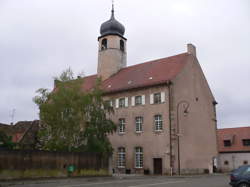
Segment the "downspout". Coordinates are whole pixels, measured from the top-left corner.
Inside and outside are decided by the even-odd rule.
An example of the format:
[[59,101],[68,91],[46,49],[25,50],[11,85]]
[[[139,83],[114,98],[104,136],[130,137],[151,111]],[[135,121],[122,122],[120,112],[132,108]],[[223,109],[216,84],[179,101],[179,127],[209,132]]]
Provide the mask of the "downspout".
[[169,154],[170,158],[169,161],[170,159],[170,174],[172,177],[173,173],[173,163],[172,158],[173,160],[172,153],[172,117],[171,113],[172,115],[171,111],[173,110],[171,110],[172,104],[171,106],[172,102],[172,96],[171,98],[172,93],[171,88],[172,83],[170,80],[167,84],[168,88],[168,96],[169,104],[168,108],[169,114],[169,142],[170,150]]

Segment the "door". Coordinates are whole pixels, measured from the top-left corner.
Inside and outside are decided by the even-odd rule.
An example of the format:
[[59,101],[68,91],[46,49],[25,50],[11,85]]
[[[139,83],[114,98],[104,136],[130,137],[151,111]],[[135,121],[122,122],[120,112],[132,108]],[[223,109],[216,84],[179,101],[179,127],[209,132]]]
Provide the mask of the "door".
[[155,158],[153,159],[154,167],[154,174],[158,175],[162,175],[162,158]]

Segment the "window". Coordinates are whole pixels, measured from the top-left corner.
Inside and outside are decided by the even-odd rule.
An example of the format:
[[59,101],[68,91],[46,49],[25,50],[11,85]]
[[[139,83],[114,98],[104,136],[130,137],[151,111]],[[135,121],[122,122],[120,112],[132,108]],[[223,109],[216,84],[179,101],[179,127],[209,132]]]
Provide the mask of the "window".
[[143,117],[137,117],[135,118],[136,128],[136,132],[138,133],[142,132],[142,131]]
[[250,146],[250,139],[243,139],[242,142],[244,146]]
[[106,100],[105,103],[106,106],[111,107],[112,107],[113,103],[112,100]]
[[230,147],[231,145],[231,140],[224,140],[224,147]]
[[121,108],[125,107],[125,98],[120,98],[119,101],[119,108]]
[[154,100],[154,104],[158,104],[161,103],[161,94],[159,93],[154,93],[154,97],[153,95]]
[[248,165],[248,161],[245,160],[243,163],[244,165]]
[[103,50],[107,49],[107,39],[105,37],[102,41],[101,46],[101,50]]
[[155,130],[158,131],[162,131],[163,130],[163,126],[162,122],[163,124],[162,120],[162,116],[160,115],[155,115],[154,118],[155,122],[154,120],[155,124]]
[[131,106],[141,105],[145,105],[145,95],[139,95],[137,96],[132,96],[131,99]]
[[135,168],[143,168],[143,148],[141,147],[136,147],[135,150]]
[[142,103],[142,96],[135,96],[135,105],[141,105]]
[[119,127],[118,131],[120,134],[125,133],[125,120],[126,119],[123,118],[119,119]]
[[124,51],[125,49],[124,41],[122,40],[120,40],[120,47],[121,51]]
[[157,104],[164,103],[166,99],[166,97],[165,99],[166,95],[165,92],[160,92],[156,93],[150,94],[150,104]]
[[120,147],[118,148],[118,152],[117,167],[120,168],[124,168],[125,166],[126,157],[125,148],[124,147]]
[[228,165],[230,163],[227,161],[228,160],[224,161],[224,165]]

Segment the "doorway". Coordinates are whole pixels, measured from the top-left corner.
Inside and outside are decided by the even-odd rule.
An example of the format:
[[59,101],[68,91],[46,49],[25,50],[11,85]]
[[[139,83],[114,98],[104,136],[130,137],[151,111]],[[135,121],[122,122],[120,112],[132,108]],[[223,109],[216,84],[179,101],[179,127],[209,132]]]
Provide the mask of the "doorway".
[[153,159],[154,169],[154,174],[157,175],[162,175],[162,158],[155,158]]

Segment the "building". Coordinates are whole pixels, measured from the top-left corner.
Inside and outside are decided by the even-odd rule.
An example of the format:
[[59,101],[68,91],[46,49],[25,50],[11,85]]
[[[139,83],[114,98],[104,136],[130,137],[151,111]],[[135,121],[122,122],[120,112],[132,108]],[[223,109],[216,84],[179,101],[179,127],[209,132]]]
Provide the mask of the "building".
[[178,174],[212,172],[213,164],[213,160],[217,157],[216,122],[216,112],[215,108],[216,102],[197,59],[195,46],[191,44],[187,44],[187,52],[169,57],[139,64],[127,67],[127,40],[124,36],[125,31],[125,27],[115,19],[114,10],[112,7],[111,18],[102,24],[100,30],[98,53],[98,66],[96,75],[84,77],[83,89],[90,90],[93,86],[98,76],[102,79],[102,87],[105,93],[104,98],[114,107],[115,113],[111,116],[112,120],[118,124],[118,131],[114,134],[109,136],[111,142],[114,150],[113,157],[113,171],[117,173],[138,173],[165,174],[176,173]]
[[219,158],[219,169],[223,172],[227,172],[237,168],[242,165],[246,164],[250,164],[250,127],[239,127],[237,128],[232,128],[218,129],[217,134],[218,132],[218,136]]
[[4,132],[7,136],[11,136],[12,138],[12,142],[18,144],[18,148],[23,149],[35,149],[35,146],[37,142],[37,138],[36,138],[39,127],[39,121],[37,120],[33,121],[20,121],[13,125],[1,124],[0,122],[0,131]]

